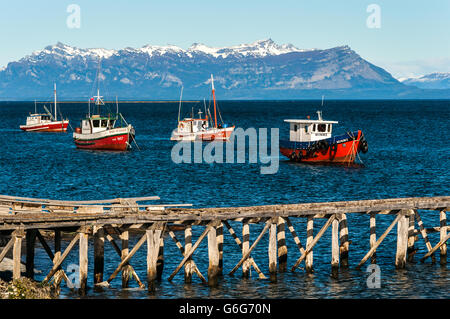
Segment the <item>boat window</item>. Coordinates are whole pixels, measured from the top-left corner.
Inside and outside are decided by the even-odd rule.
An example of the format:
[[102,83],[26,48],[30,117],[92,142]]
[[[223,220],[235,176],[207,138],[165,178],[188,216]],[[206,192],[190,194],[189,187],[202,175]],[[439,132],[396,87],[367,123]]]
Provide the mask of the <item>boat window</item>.
[[331,124],[328,124],[328,132],[331,132]]
[[298,129],[296,124],[295,126],[294,124],[294,131],[297,132],[297,128]]
[[93,120],[93,127],[99,127],[100,123],[100,120]]
[[326,124],[319,124],[318,127],[318,132],[326,132]]
[[107,127],[107,124],[108,120],[101,120],[101,127]]
[[313,127],[312,131],[314,131],[315,133],[316,129],[316,124],[314,124]]

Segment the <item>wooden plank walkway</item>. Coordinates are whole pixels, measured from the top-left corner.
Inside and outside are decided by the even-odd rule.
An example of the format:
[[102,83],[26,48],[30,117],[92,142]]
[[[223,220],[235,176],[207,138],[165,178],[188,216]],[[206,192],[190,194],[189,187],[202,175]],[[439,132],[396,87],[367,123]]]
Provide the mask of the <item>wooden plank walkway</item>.
[[[0,262],[12,248],[14,263],[13,278],[20,278],[20,269],[22,240],[26,241],[26,255],[27,276],[33,277],[36,237],[53,263],[43,282],[52,280],[55,286],[68,279],[62,268],[62,264],[75,245],[79,245],[80,292],[84,293],[88,286],[88,255],[89,239],[94,241],[94,284],[106,287],[122,272],[122,287],[127,287],[129,278],[134,278],[141,288],[145,287],[132,266],[131,259],[146,242],[147,250],[147,288],[151,291],[155,289],[155,282],[161,279],[164,266],[164,246],[170,237],[181,253],[179,264],[167,279],[171,281],[183,268],[185,282],[190,282],[193,274],[197,274],[203,282],[215,287],[222,273],[225,253],[223,249],[224,235],[223,229],[227,229],[236,246],[242,253],[242,257],[228,274],[232,275],[241,267],[243,277],[248,277],[253,266],[260,278],[275,281],[278,273],[288,270],[288,253],[286,241],[292,239],[298,248],[300,256],[289,269],[294,272],[304,261],[306,272],[313,272],[313,252],[316,245],[330,228],[332,254],[330,263],[332,274],[337,274],[340,268],[349,267],[349,235],[351,228],[347,218],[347,214],[363,214],[368,220],[367,238],[359,238],[370,243],[370,249],[356,267],[360,268],[369,260],[375,264],[377,249],[393,228],[397,225],[397,238],[395,250],[395,267],[405,269],[407,262],[413,262],[419,234],[427,251],[421,259],[422,263],[428,258],[436,262],[435,252],[440,251],[440,264],[447,265],[447,242],[449,238],[446,214],[450,205],[450,196],[383,199],[238,207],[192,208],[190,204],[137,204],[158,200],[157,196],[87,201],[68,201],[19,197],[0,195],[0,231],[3,235],[10,236],[10,240],[0,253]],[[267,251],[269,259],[269,277],[265,276],[251,256],[266,233],[269,237]],[[109,242],[114,248],[121,260],[111,275],[104,281],[104,245]],[[192,255],[204,240],[208,243],[208,262],[208,272],[206,278],[198,269]],[[291,220],[301,218],[306,220],[306,242],[303,247]],[[377,239],[376,220],[388,214],[396,217]],[[425,228],[421,218],[423,214],[434,214],[439,222],[439,226]],[[141,238],[130,251],[129,242],[129,230],[141,229]],[[257,223],[265,224],[254,242],[250,243],[250,225]],[[55,232],[53,252],[41,233],[42,229]],[[66,249],[61,251],[61,232],[75,232]],[[176,225],[182,225],[185,233],[183,246],[174,232]],[[201,228],[202,232],[196,242],[192,243],[192,230],[193,226]],[[326,219],[325,223],[314,235],[314,219]],[[242,238],[237,234],[230,222],[242,223]],[[439,231],[439,241],[433,245],[428,234]],[[291,237],[286,236],[286,229]]]

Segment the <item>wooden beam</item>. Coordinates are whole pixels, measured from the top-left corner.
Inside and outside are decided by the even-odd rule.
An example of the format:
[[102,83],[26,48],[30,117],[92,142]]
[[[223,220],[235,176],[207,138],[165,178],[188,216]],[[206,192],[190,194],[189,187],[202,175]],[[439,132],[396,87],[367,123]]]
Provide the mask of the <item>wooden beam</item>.
[[[425,242],[426,247],[429,253],[432,249],[432,246],[428,238],[427,233],[425,229],[421,218],[417,210],[414,211],[419,227],[420,231],[420,232]],[[432,261],[434,264],[436,261],[435,256],[433,255],[431,255]]]
[[440,241],[437,245],[430,250],[420,261],[423,263],[427,258],[431,256],[441,247],[450,239],[450,234],[449,234],[441,240]]
[[300,253],[303,254],[305,250],[304,249],[297,234],[296,233],[294,228],[289,218],[287,217],[285,217],[286,222],[288,226],[288,228],[294,239],[294,241],[299,249]]
[[191,250],[187,252],[185,256],[178,266],[174,271],[169,277],[168,280],[171,281],[181,268],[192,255],[193,253],[197,248],[201,242],[206,236],[211,229],[213,227],[211,226],[213,222],[210,222],[206,227],[204,231],[200,236],[197,241],[191,249]]
[[252,245],[238,263],[231,271],[229,274],[229,275],[233,275],[236,270],[247,260],[251,253],[253,249],[254,249],[261,239],[270,226],[271,225],[271,221],[270,218],[267,222],[266,220],[266,224],[259,236],[257,238]]
[[356,269],[360,269],[361,266],[366,262],[368,258],[370,258],[377,248],[389,233],[402,216],[401,214],[397,214],[396,218],[394,220],[390,225],[379,239],[372,245],[370,250],[369,251],[363,258],[359,264],[357,265]]
[[326,223],[324,225],[320,230],[314,239],[308,244],[307,243],[307,248],[302,256],[298,259],[294,265],[291,270],[293,273],[298,266],[312,250],[315,245],[335,219],[335,215],[331,215],[328,219]]
[[0,254],[0,263],[1,263],[8,252],[13,246],[15,241],[15,239],[13,235],[10,240],[8,242],[6,246],[5,246]]

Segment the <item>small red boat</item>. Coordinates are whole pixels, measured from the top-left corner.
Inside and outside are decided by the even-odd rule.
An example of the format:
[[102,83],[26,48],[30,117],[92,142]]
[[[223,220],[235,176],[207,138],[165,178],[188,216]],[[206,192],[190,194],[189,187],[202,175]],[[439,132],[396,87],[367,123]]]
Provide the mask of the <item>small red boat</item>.
[[[90,114],[90,104],[89,106],[89,114],[86,118],[81,120],[81,128],[76,128],[73,136],[76,147],[81,149],[104,150],[111,150],[124,151],[131,148],[131,143],[134,141],[135,131],[132,125],[128,124],[123,117],[121,113],[116,112],[115,114],[109,113],[106,115],[97,114],[93,115]],[[99,113],[100,106],[106,105],[97,91],[97,96],[91,98],[92,101],[95,97],[95,104]]]
[[35,113],[28,116],[25,125],[20,125],[20,129],[24,131],[31,132],[66,132],[69,122],[69,120],[62,119],[58,121],[57,116],[56,86],[56,83],[54,89],[54,116],[44,105],[44,109],[48,112],[41,114],[37,113],[35,101]]
[[332,125],[339,123],[335,121],[326,121],[322,119],[322,114],[318,110],[318,120],[302,119],[298,120],[292,119],[284,120],[290,124],[290,140],[280,140],[280,153],[293,161],[309,163],[353,163],[356,157],[359,152],[366,153],[368,150],[368,144],[361,130],[351,131],[341,135],[332,137]]

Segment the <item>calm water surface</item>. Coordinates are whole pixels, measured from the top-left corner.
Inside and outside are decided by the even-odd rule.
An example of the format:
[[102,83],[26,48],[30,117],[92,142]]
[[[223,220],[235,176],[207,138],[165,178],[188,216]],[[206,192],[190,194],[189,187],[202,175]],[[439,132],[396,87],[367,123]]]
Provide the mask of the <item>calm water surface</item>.
[[[227,164],[176,164],[171,161],[171,149],[174,143],[169,141],[170,133],[176,125],[178,103],[158,103],[120,104],[120,111],[136,130],[136,139],[141,149],[123,153],[76,150],[70,134],[38,133],[22,133],[18,126],[24,123],[27,114],[34,111],[34,103],[24,102],[0,103],[2,118],[0,129],[4,143],[0,155],[0,194],[69,200],[81,200],[158,195],[162,199],[157,203],[191,203],[195,206],[235,206],[419,196],[436,196],[449,195],[449,180],[450,147],[448,141],[450,122],[450,101],[327,101],[322,108],[319,101],[222,101],[220,105],[225,122],[244,128],[280,128],[281,138],[288,138],[288,127],[283,119],[314,117],[319,106],[325,119],[340,121],[334,129],[335,135],[350,130],[362,129],[369,144],[369,153],[361,155],[362,165],[355,167],[329,166],[312,166],[290,162],[278,154],[269,154],[272,158],[279,157],[280,163],[278,173],[270,175],[260,175],[261,163]],[[381,289],[367,289],[365,266],[360,272],[353,269],[369,249],[368,217],[352,215],[349,219],[350,239],[350,270],[340,272],[338,279],[329,277],[331,250],[328,231],[314,249],[314,275],[306,275],[303,269],[279,275],[277,283],[257,279],[256,272],[249,281],[242,279],[239,271],[232,277],[225,275],[218,286],[212,289],[202,284],[197,277],[191,285],[184,285],[181,271],[170,284],[166,279],[181,260],[181,254],[168,236],[165,247],[165,266],[163,278],[154,296],[138,289],[136,283],[130,280],[130,289],[122,290],[120,277],[114,280],[111,288],[100,292],[89,290],[88,297],[141,298],[405,298],[447,298],[450,291],[450,278],[448,268],[428,263],[408,264],[407,270],[394,270],[395,228],[378,249],[378,264],[381,269]],[[240,252],[233,239],[226,232],[224,247],[224,273],[229,272],[239,260]],[[86,104],[61,104],[62,113],[70,119],[73,127],[79,126],[79,121],[87,111]],[[263,272],[268,275],[267,237],[257,247],[253,257]],[[131,263],[144,283],[146,276],[146,245],[133,258]],[[120,260],[110,245],[105,244],[105,277],[112,273]],[[207,247],[205,241],[193,256],[202,274],[207,275]],[[50,270],[51,262],[39,245],[35,268],[45,271]],[[290,267],[300,255],[291,237],[287,234]],[[425,227],[438,226],[440,215],[423,212]],[[377,220],[378,237],[393,219],[387,216]],[[301,219],[294,224],[301,240],[305,244],[305,223]],[[64,263],[64,268],[78,260],[76,248]],[[262,225],[251,225],[251,240],[255,239],[262,229]],[[203,107],[203,103],[183,104],[185,112]],[[63,286],[61,298],[78,296]],[[426,250],[422,240],[418,244],[417,257],[423,256]],[[430,239],[433,245],[439,241],[438,234],[431,234]],[[92,252],[90,248],[89,270],[93,269]],[[316,233],[325,221],[317,221],[315,225]],[[202,230],[194,228],[194,241]],[[235,230],[240,233],[240,224],[234,223]],[[139,238],[132,238],[131,247]],[[38,274],[36,278],[41,280],[44,274]]]

